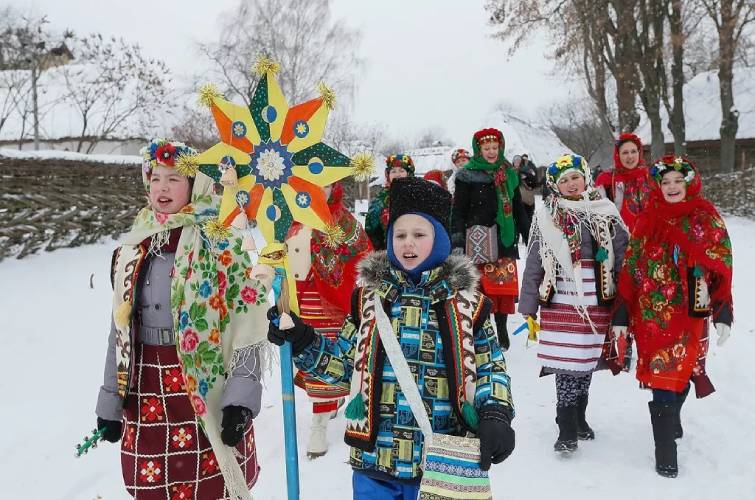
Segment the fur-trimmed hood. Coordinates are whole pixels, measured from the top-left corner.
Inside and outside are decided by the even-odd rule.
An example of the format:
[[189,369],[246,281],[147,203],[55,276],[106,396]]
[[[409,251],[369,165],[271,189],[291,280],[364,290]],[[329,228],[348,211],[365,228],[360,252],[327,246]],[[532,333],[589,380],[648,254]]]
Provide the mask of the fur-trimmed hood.
[[[467,256],[451,254],[441,266],[442,268],[440,278],[446,281],[452,290],[463,290],[473,293],[477,287],[480,275],[476,267]],[[362,259],[358,265],[359,281],[364,287],[370,290],[377,289],[381,282],[385,281],[394,282],[390,272],[391,265],[386,251],[377,251],[369,254]]]

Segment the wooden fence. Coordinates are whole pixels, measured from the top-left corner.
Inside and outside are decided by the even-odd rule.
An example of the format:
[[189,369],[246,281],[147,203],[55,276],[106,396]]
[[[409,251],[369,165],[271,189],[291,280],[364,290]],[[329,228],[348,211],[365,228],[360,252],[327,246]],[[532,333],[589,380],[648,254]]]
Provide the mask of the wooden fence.
[[[136,214],[146,201],[141,179],[141,168],[136,165],[116,165],[74,161],[14,159],[0,156],[0,260],[13,256],[20,258],[39,252],[94,243],[106,236],[117,237],[129,229]],[[755,219],[755,168],[741,172],[726,174],[704,175],[705,194],[724,213]],[[345,183],[345,204],[350,207],[356,190],[354,182],[348,179]]]

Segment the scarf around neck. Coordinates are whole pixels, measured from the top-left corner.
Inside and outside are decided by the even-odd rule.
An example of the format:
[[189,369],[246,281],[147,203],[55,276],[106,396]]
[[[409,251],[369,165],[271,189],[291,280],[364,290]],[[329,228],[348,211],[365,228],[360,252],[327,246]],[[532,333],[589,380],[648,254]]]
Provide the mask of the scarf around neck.
[[191,203],[175,214],[159,214],[147,206],[139,212],[130,231],[124,237],[116,264],[114,282],[113,315],[119,344],[125,347],[116,351],[119,370],[119,392],[125,393],[128,383],[123,372],[128,373],[132,336],[131,329],[136,283],[133,279],[133,269],[140,266],[147,252],[142,243],[145,239],[161,242],[150,247],[159,248],[169,237],[170,231],[180,228],[180,232],[170,286],[170,300],[177,342],[176,346],[186,385],[187,396],[212,447],[230,493],[244,499],[250,498],[245,479],[231,448],[224,445],[220,437],[221,403],[226,375],[252,355],[258,355],[263,364],[268,364],[270,359],[266,341],[266,304],[267,286],[252,277],[252,264],[248,253],[241,250],[241,238],[208,238],[204,225],[217,219],[220,198],[212,194],[212,180],[198,173],[193,187]]
[[519,176],[516,171],[505,158],[503,150],[500,148],[498,158],[494,163],[490,163],[482,157],[478,143],[473,138],[473,148],[474,154],[472,158],[463,168],[475,171],[483,171],[491,175],[496,192],[497,205],[496,210],[496,221],[499,231],[499,236],[505,247],[509,247],[516,241],[516,228],[513,213],[513,202],[515,191],[519,184]]

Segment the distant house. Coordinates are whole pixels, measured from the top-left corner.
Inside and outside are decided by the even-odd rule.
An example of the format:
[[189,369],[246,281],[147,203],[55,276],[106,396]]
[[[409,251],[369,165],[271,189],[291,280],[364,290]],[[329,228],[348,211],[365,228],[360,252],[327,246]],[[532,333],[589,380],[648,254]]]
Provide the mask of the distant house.
[[[686,141],[687,153],[702,170],[716,171],[720,169],[720,136],[721,112],[718,75],[716,71],[709,71],[697,75],[684,85],[684,111],[686,126]],[[736,168],[741,169],[755,166],[755,84],[755,67],[739,67],[734,70],[733,88],[734,92],[734,105],[739,112],[738,129],[736,140]],[[643,113],[636,133],[646,145],[646,157],[650,156],[651,128],[647,116]],[[668,128],[668,117],[664,106],[661,110],[665,148],[666,153],[673,153],[673,136]]]

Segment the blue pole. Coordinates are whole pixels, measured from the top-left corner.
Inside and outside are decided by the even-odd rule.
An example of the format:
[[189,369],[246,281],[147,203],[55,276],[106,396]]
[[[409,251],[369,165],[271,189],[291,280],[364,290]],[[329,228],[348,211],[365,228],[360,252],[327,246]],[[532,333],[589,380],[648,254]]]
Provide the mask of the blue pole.
[[280,347],[280,358],[284,425],[287,485],[288,500],[299,500],[299,492],[298,453],[297,441],[293,373],[292,350],[291,343],[287,341]]
[[[299,490],[298,453],[293,371],[292,347],[290,342],[286,341],[280,348],[280,359],[284,426],[284,437],[286,464],[287,490],[287,500],[299,500]],[[276,267],[273,283],[273,292],[279,313],[290,312],[290,300],[288,290],[288,285],[285,266]],[[272,321],[278,326],[279,317]]]

